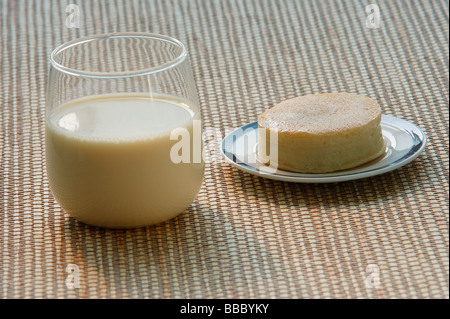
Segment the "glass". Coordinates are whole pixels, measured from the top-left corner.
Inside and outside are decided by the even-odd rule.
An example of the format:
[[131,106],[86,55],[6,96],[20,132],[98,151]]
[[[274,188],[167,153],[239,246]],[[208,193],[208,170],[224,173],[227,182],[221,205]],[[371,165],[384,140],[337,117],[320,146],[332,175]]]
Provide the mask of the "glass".
[[52,51],[47,94],[46,125],[46,161],[50,187],[55,198],[64,210],[77,219],[88,224],[112,228],[127,228],[144,226],[162,222],[182,213],[194,200],[201,186],[204,172],[202,137],[197,94],[185,47],[180,41],[163,35],[136,33],[115,33],[82,38],[64,44]]

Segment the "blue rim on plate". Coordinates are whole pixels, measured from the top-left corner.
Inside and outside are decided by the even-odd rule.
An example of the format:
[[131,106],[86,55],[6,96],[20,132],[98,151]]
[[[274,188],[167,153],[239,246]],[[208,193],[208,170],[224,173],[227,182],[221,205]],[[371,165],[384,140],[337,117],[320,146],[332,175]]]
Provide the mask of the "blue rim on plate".
[[256,154],[257,150],[257,131],[258,125],[256,121],[245,125],[233,131],[224,138],[221,145],[221,151],[226,161],[242,171],[255,175],[266,178],[283,181],[306,183],[322,183],[346,181],[364,178],[381,174],[394,170],[405,165],[415,159],[424,149],[427,142],[427,138],[424,132],[417,126],[405,120],[399,119],[392,116],[382,115],[381,126],[386,145],[385,153],[379,157],[365,164],[354,168],[331,173],[319,174],[308,174],[298,173],[275,169],[269,172],[267,166],[258,161]]

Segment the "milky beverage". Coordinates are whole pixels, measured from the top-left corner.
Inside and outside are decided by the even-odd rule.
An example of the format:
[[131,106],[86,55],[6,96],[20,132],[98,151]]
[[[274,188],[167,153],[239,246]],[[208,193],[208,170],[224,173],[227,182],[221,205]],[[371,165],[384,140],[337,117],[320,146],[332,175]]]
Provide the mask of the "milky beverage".
[[[171,158],[171,149],[179,140],[170,139],[171,131],[176,128],[185,128],[190,134],[190,145],[195,144],[194,124],[200,119],[196,107],[169,96],[150,97],[136,94],[120,94],[89,97],[72,101],[57,108],[48,115],[46,125],[46,151],[48,175],[53,194],[64,210],[79,220],[89,224],[105,227],[135,227],[153,224],[172,218],[185,210],[191,203],[198,192],[202,182],[204,170],[203,160],[175,163]],[[201,145],[201,138],[197,142]]]

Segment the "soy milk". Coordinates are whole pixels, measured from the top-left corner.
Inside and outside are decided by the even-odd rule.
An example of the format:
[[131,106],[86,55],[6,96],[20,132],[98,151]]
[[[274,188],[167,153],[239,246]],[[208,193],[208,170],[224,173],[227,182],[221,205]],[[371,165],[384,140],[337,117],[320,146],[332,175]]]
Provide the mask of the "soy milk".
[[192,145],[194,120],[199,120],[197,110],[181,100],[167,96],[151,97],[135,94],[96,96],[75,100],[57,108],[47,116],[46,127],[46,151],[48,176],[54,196],[63,209],[77,219],[89,224],[105,227],[137,227],[162,222],[182,213],[191,203],[200,189],[204,171],[204,162],[174,163],[170,156],[171,150],[177,141],[170,139],[171,131],[178,128],[186,129],[190,134]]

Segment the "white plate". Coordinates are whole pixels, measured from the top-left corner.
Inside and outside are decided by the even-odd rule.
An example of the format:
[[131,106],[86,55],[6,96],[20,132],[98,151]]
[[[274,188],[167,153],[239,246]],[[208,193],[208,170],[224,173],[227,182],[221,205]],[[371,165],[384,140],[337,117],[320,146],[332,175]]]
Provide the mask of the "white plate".
[[419,128],[410,122],[383,114],[381,124],[382,130],[386,145],[386,150],[384,154],[377,158],[363,165],[354,168],[331,173],[319,174],[305,174],[273,169],[259,162],[256,155],[257,147],[257,122],[247,124],[237,129],[226,136],[223,140],[221,146],[221,151],[226,161],[241,170],[262,177],[277,180],[293,182],[310,183],[319,183],[336,182],[352,180],[364,178],[381,174],[394,170],[412,161],[422,152],[425,147],[427,139],[425,133]]

